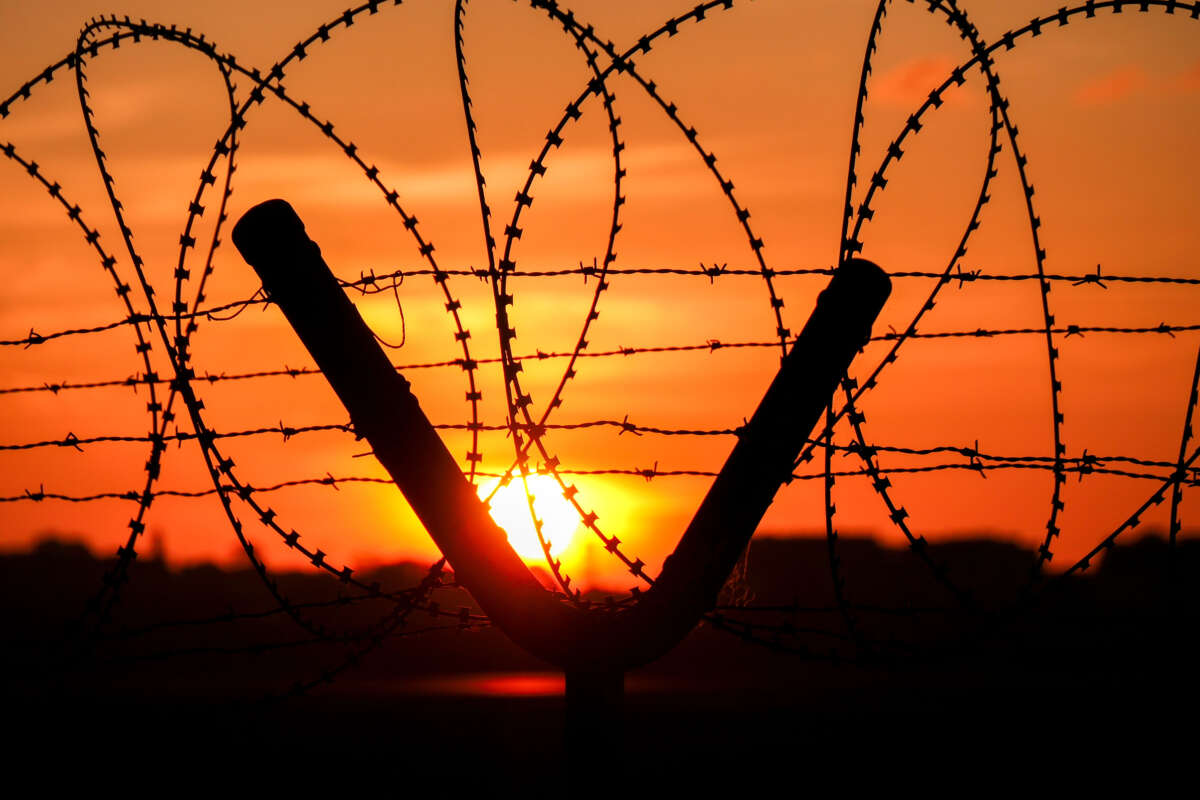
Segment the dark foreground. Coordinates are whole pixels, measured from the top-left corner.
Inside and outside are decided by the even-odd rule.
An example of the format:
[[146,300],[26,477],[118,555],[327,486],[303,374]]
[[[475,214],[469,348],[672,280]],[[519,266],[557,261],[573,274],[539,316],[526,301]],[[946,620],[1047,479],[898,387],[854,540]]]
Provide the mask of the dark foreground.
[[[206,570],[179,574],[142,562],[103,634],[89,650],[70,649],[60,632],[83,598],[70,587],[92,585],[103,565],[74,549],[48,546],[36,555],[4,557],[5,621],[10,636],[2,676],[8,763],[13,767],[93,761],[122,769],[123,781],[153,766],[215,775],[241,769],[318,781],[347,780],[358,788],[402,788],[417,780],[535,783],[568,776],[567,786],[635,790],[652,780],[694,788],[779,775],[791,789],[816,782],[918,784],[1041,776],[1075,777],[1145,772],[1143,788],[1193,762],[1199,706],[1194,640],[1197,630],[1195,547],[1185,547],[1169,593],[1162,569],[1162,542],[1148,541],[1113,553],[1097,573],[998,621],[934,609],[935,588],[883,580],[889,562],[865,548],[859,555],[858,642],[845,634],[844,619],[820,594],[820,573],[785,563],[792,556],[809,564],[808,544],[767,545],[752,588],[760,605],[788,604],[755,643],[705,624],[664,660],[629,674],[619,736],[591,741],[569,764],[563,741],[564,706],[560,679],[492,629],[461,630],[433,619],[412,619],[406,629],[438,628],[419,635],[389,638],[354,662],[362,642],[327,643],[302,634],[285,614],[246,611],[264,605],[253,575]],[[1027,562],[988,545],[973,555],[975,584],[997,588],[1003,569],[978,571],[1009,559],[1015,575]],[[354,602],[322,611],[348,629],[379,612]],[[311,600],[327,588],[305,576],[287,586],[291,594]]]
[[[889,780],[909,785],[983,775],[1035,777],[1045,768],[1060,776],[1141,772],[1156,776],[1185,771],[1195,760],[1197,698],[1192,675],[1106,674],[1100,668],[1085,676],[981,676],[938,671],[830,676],[799,669],[787,685],[635,688],[627,695],[619,740],[592,742],[583,756],[584,767],[568,771],[563,742],[564,703],[561,696],[472,696],[407,693],[402,685],[347,683],[275,704],[262,704],[260,692],[127,690],[35,700],[8,697],[6,729],[24,734],[7,752],[18,763],[54,754],[54,758],[224,773],[251,765],[272,775],[282,770],[323,781],[349,775],[361,787],[403,786],[420,778],[536,783],[552,776],[573,778],[572,783],[625,785],[632,780],[675,780],[688,787],[774,775],[792,781]],[[125,774],[136,783],[136,769]]]

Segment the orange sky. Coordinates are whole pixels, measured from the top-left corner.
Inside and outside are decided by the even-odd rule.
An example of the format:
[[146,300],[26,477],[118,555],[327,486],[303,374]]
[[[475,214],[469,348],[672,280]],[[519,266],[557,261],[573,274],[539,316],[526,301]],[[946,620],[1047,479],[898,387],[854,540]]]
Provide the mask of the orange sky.
[[[1050,273],[1197,277],[1195,132],[1200,121],[1200,69],[1194,20],[1126,11],[1028,37],[996,61],[1029,165]],[[637,60],[734,182],[772,268],[827,267],[836,259],[849,130],[860,61],[874,3],[757,1],[689,26]],[[284,84],[376,165],[447,269],[486,265],[454,63],[451,1],[419,0],[363,17],[290,69]],[[122,203],[160,301],[170,303],[180,229],[201,168],[228,121],[220,76],[208,60],[170,43],[146,43],[103,51],[87,64],[88,88]],[[1028,335],[910,341],[862,403],[870,443],[914,448],[969,445],[1002,457],[1053,455],[1045,337]],[[342,153],[291,110],[271,101],[251,114],[238,156],[230,220],[270,196],[290,199],[340,278],[424,266],[397,215]],[[497,234],[544,135],[589,76],[563,31],[521,4],[475,0],[465,22],[468,69]],[[1057,336],[1066,454],[1175,460],[1200,333]],[[616,267],[756,264],[727,201],[688,143],[629,78],[615,81],[627,179]],[[941,271],[953,252],[981,182],[990,114],[981,80],[972,76],[908,144],[864,232],[864,255],[891,271]],[[732,429],[751,413],[777,366],[777,349],[754,348],[585,359],[550,422],[618,420],[669,429]],[[0,340],[116,321],[125,314],[93,252],[57,204],[15,162],[4,160],[0,201]],[[616,276],[602,300],[588,350],[768,341],[776,328],[761,277]],[[612,199],[610,146],[601,106],[593,99],[538,185],[515,252],[519,271],[568,267],[603,257]],[[1037,546],[1049,512],[1051,473],[1014,469],[900,474],[891,480],[915,531],[932,539],[983,531]],[[348,484],[281,489],[268,499],[283,521],[340,562],[358,565],[437,554],[392,486]],[[72,75],[65,70],[0,120],[0,138],[62,186],[130,281],[132,272],[87,143]],[[861,189],[907,117],[969,51],[949,27],[917,6],[894,3],[877,56],[859,169]],[[198,31],[249,66],[267,67],[342,8],[322,3],[141,3],[117,11]],[[698,477],[579,476],[583,504],[656,573],[708,486]],[[0,394],[0,444],[148,433],[144,387]],[[0,450],[0,498],[40,490],[71,495],[141,490],[148,443]],[[346,414],[318,376],[201,384],[207,423],[217,432],[346,422]],[[566,469],[717,470],[733,441],[727,437],[633,435],[611,426],[553,433],[548,442]],[[108,332],[0,349],[0,389],[123,378],[143,372],[128,326]],[[348,433],[330,432],[226,439],[243,481],[255,486],[319,477],[383,475]],[[1055,282],[1050,301],[1058,326],[1195,325],[1195,286]],[[198,374],[230,374],[311,364],[277,310],[254,307],[230,322],[202,321],[192,349]],[[93,7],[82,1],[0,6],[0,73],[4,98],[69,50]],[[1149,479],[1069,475],[1055,567],[1080,557],[1160,485]],[[570,350],[587,310],[594,281],[513,277],[518,353]],[[1043,323],[1036,282],[981,281],[946,288],[920,331],[1037,328]],[[1036,269],[1013,159],[1007,148],[963,269],[1026,276]],[[82,502],[0,503],[4,548],[21,548],[45,531],[69,532],[107,551],[123,541],[133,502]],[[237,546],[215,497],[157,499],[147,520],[176,562],[233,557]],[[419,275],[399,287],[408,340],[389,355],[400,365],[460,358],[438,286]],[[575,2],[576,15],[622,47],[690,5],[669,2],[611,3]],[[838,528],[902,542],[884,506],[863,478],[837,481]],[[405,372],[434,423],[467,422],[461,368]],[[781,492],[762,530],[809,533],[823,529],[821,481],[798,481]],[[498,354],[490,288],[474,278],[453,278],[449,288],[463,304],[474,359]],[[229,246],[218,249],[206,305],[246,298],[258,287],[252,272]],[[170,447],[157,490],[211,488],[195,442]],[[963,3],[987,40],[1058,5]],[[875,332],[903,329],[929,293],[930,279],[899,278]],[[787,326],[798,331],[826,278],[777,278]],[[564,559],[579,578],[624,585],[600,548],[581,542]],[[399,341],[402,323],[391,293],[355,300],[382,338]],[[539,412],[560,378],[564,360],[526,363],[523,378]],[[504,424],[503,384],[496,366],[480,371],[483,424]],[[497,431],[481,438],[485,470],[504,470],[512,458],[511,441]],[[886,455],[883,468],[964,462],[961,455]],[[263,528],[249,532],[270,564],[290,566],[286,550]],[[855,364],[860,375],[880,360],[887,345],[873,343]],[[445,435],[456,456],[469,449],[464,432]],[[156,339],[156,371],[171,369]],[[1185,527],[1194,506],[1195,488],[1184,499]],[[834,441],[848,445],[852,431],[840,425]],[[859,461],[837,457],[837,469],[857,469]],[[1143,519],[1165,527],[1162,510]]]

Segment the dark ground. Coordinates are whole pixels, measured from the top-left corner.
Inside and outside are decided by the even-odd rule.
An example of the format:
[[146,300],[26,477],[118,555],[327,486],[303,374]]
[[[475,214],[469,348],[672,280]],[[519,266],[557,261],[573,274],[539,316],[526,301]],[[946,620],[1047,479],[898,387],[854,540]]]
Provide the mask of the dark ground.
[[[752,617],[794,629],[771,636],[779,647],[808,647],[807,654],[785,654],[704,625],[667,657],[629,675],[620,736],[586,746],[588,781],[607,779],[631,789],[658,776],[697,785],[750,772],[786,776],[791,781],[834,775],[874,782],[892,776],[903,783],[965,772],[1032,775],[1049,765],[1062,774],[1144,769],[1155,775],[1192,762],[1200,694],[1196,691],[1197,542],[1184,541],[1175,553],[1173,582],[1165,542],[1153,537],[1112,550],[1092,576],[1067,582],[1015,613],[1010,597],[1028,571],[1030,555],[1007,545],[981,541],[944,547],[938,554],[987,607],[1008,609],[985,622],[960,610],[912,557],[851,539],[844,549],[845,571],[863,645],[840,638],[846,630],[833,602],[823,540],[755,540],[749,574],[756,604],[815,609]],[[80,548],[48,542],[31,554],[0,557],[0,612],[10,636],[3,681],[11,764],[47,755],[226,768],[233,754],[318,775],[412,775],[529,781],[564,772],[562,695],[478,695],[471,675],[544,676],[550,669],[522,653],[495,630],[442,630],[387,641],[356,665],[294,697],[287,692],[342,664],[351,647],[315,643],[283,613],[248,619],[242,613],[273,608],[256,574],[204,568],[173,572],[153,560],[138,562],[99,644],[84,653],[63,632],[99,584],[105,565]],[[342,586],[319,575],[284,575],[279,584],[296,602],[336,598]],[[368,601],[312,611],[344,631],[376,619],[388,606]],[[404,565],[380,572],[384,586],[414,584],[424,570]],[[442,596],[443,608],[470,601],[457,589]],[[424,615],[409,622],[412,630],[446,623]]]

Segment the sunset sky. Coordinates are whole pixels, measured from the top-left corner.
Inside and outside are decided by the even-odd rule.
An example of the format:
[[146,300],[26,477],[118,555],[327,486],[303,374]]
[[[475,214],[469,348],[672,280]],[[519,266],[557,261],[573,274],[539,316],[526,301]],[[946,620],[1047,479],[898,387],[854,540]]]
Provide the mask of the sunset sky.
[[[1131,6],[1023,38],[995,61],[1028,166],[1049,274],[1197,278],[1200,99],[1200,21]],[[836,264],[855,90],[875,2],[755,0],[686,25],[635,60],[733,182],[771,269],[826,268]],[[488,266],[455,66],[452,0],[414,0],[361,17],[291,65],[282,83],[379,170],[446,270]],[[778,366],[778,346],[708,349],[705,343],[770,343],[777,327],[761,276],[611,275],[585,352],[700,345],[698,350],[582,359],[550,423],[619,422],[678,431],[734,429],[751,414]],[[1163,478],[1068,474],[1053,567],[1067,567],[1128,517],[1171,471],[1112,459],[1177,460],[1200,331],[1056,336],[1066,458],[1099,457],[1100,465]],[[86,60],[87,88],[117,190],[161,308],[170,309],[181,229],[203,167],[230,120],[222,80],[213,62],[176,44],[142,41]],[[64,437],[147,436],[146,386],[18,392],[14,388],[121,379],[145,373],[129,325],[102,332],[0,350],[0,498],[44,491],[74,496],[143,490],[148,441],[10,448]],[[910,340],[862,402],[867,443],[907,448],[974,447],[994,457],[1054,456],[1046,337],[1042,333]],[[239,147],[228,221],[203,308],[251,297],[259,282],[229,242],[229,228],[249,207],[275,196],[291,201],[339,278],[428,268],[400,217],[341,150],[290,108],[271,98],[250,113]],[[591,75],[568,35],[522,1],[474,0],[466,10],[465,52],[494,232],[501,239],[532,157]],[[613,201],[611,145],[602,105],[592,97],[539,178],[515,248],[515,353],[569,352],[587,315],[596,279],[520,276],[603,260]],[[687,140],[630,77],[613,79],[626,178],[615,269],[650,267],[757,269],[754,253],[719,185]],[[977,71],[909,138],[863,231],[863,255],[890,271],[941,272],[953,254],[983,181],[991,113]],[[4,158],[0,182],[0,341],[116,322],[127,314],[97,256],[61,207],[17,162]],[[345,7],[319,2],[16,3],[0,0],[0,102],[74,48],[77,33],[92,15],[115,13],[202,32],[221,51],[264,71]],[[981,533],[1038,547],[1049,515],[1053,476],[1047,469],[995,468],[893,474],[890,481],[914,531],[934,541]],[[927,5],[895,2],[885,21],[866,106],[855,206],[906,119],[971,51]],[[282,521],[340,564],[365,565],[438,554],[392,485],[299,485],[263,495]],[[87,139],[72,71],[63,69],[0,119],[0,141],[59,185],[114,258],[123,281],[135,279]],[[696,476],[571,475],[584,506],[656,574],[711,481]],[[197,382],[207,424],[216,432],[347,423],[346,413],[319,375]],[[636,434],[606,425],[550,432],[547,442],[565,470],[718,470],[734,437]],[[363,443],[340,430],[222,439],[242,481],[256,487],[301,479],[385,476]],[[1055,281],[1049,298],[1056,327],[1197,326],[1197,285]],[[393,292],[353,298],[373,327],[400,367],[462,358],[439,285],[418,274]],[[278,310],[256,304],[230,321],[199,320],[191,366],[201,377],[312,366]],[[0,502],[0,548],[19,549],[52,531],[109,551],[124,541],[136,503],[120,499],[79,502]],[[961,268],[989,275],[1031,275],[1037,268],[1013,154],[1003,138],[990,198]],[[946,286],[918,329],[924,333],[1043,327],[1038,282],[981,280]],[[146,523],[174,563],[236,559],[240,551],[215,496],[157,498]],[[621,50],[695,3],[579,1],[568,5]],[[866,477],[836,481],[837,529],[904,543]],[[465,372],[453,366],[403,371],[434,423],[468,423]],[[801,479],[782,489],[759,532],[823,534],[822,481]],[[499,353],[490,286],[474,277],[454,277],[448,287],[461,304],[474,360]],[[1054,2],[963,3],[987,42],[1059,7]],[[579,535],[562,557],[578,580],[624,588],[633,582],[596,542]],[[212,489],[197,443],[170,444],[155,491]],[[899,276],[874,332],[903,331],[936,280]],[[786,327],[800,330],[827,276],[777,277]],[[565,369],[565,358],[524,362],[523,383],[539,416]],[[504,382],[497,364],[480,366],[481,424],[505,425]],[[481,435],[482,471],[501,472],[512,464],[513,444],[502,429]],[[968,463],[961,454],[881,454],[882,469]],[[300,568],[269,529],[247,529],[271,565]],[[205,214],[189,264],[199,272],[216,213]],[[891,345],[873,342],[851,369],[865,377]],[[443,435],[465,468],[469,434],[456,429]],[[157,335],[150,357],[160,376],[172,369]],[[1142,528],[1166,528],[1166,506],[1144,516]],[[1194,529],[1195,487],[1182,504],[1185,530]],[[838,455],[835,470],[860,470],[857,457]],[[833,441],[850,445],[854,431],[841,423]],[[225,166],[205,199],[215,209]],[[819,474],[821,457],[798,471]]]

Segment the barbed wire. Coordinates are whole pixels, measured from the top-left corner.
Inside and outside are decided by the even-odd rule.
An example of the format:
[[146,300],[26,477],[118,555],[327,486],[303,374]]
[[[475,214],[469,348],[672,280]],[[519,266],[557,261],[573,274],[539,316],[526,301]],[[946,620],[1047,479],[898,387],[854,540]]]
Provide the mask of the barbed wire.
[[[577,354],[574,358],[581,359],[686,352],[714,352],[721,350],[776,348],[779,343],[772,341],[725,341],[710,339],[701,344],[638,346],[623,347]],[[152,372],[145,375],[94,381],[74,384],[65,379],[34,385],[0,388],[0,394],[44,392],[55,394],[65,391],[84,389],[130,387],[153,384],[169,385],[171,380]],[[1044,329],[1027,327],[1015,328],[980,328],[945,331],[903,333],[893,331],[872,335],[867,342],[893,342],[903,339],[977,339],[1044,334]],[[1188,333],[1200,330],[1200,323],[1176,324],[1162,322],[1151,326],[1112,326],[1071,324],[1052,328],[1051,332],[1065,337],[1082,336],[1092,333],[1130,335],[1141,334],[1158,334],[1173,337],[1177,333]],[[312,367],[298,368],[283,368],[231,374],[193,374],[190,379],[211,384],[271,377],[296,377],[318,375],[320,371]],[[480,365],[503,363],[500,358],[484,357],[468,361],[456,359],[396,365],[397,371],[446,368],[472,369]],[[512,356],[514,362],[554,360],[573,357],[570,353],[558,351],[532,353]]]
[[[159,441],[180,443],[205,439],[239,438],[278,434],[286,441],[306,433],[334,431],[353,433],[353,427],[350,423],[296,426],[287,426],[281,422],[274,426],[201,435],[180,431],[164,437],[153,435],[112,435],[81,438],[69,433],[63,439],[0,445],[0,450],[25,450],[49,447],[68,447],[81,451],[83,446],[98,443],[142,443]],[[1055,459],[1048,456],[1030,455],[1014,456],[989,453],[976,447],[944,445],[922,448],[882,444],[864,445],[856,441],[841,446],[824,440],[808,439],[806,444],[836,452],[872,457],[880,453],[925,456],[953,453],[963,456],[971,461],[1036,462],[1052,465]],[[705,429],[674,429],[640,425],[629,421],[627,416],[621,420],[608,419],[549,424],[545,429],[564,431],[609,428],[617,429],[618,436],[628,433],[636,435],[715,437],[740,435],[741,428]],[[1175,468],[1177,463],[1120,455],[1109,456],[1090,454],[1085,451],[1075,459],[1081,469],[1091,466],[1098,467],[1112,461],[1146,466]],[[438,430],[453,430],[508,431],[511,426],[462,423],[434,424]]]
[[[868,341],[891,345],[863,380],[846,380],[822,427],[807,441],[790,479],[824,481],[825,535],[837,612],[845,631],[737,620],[729,613],[805,613],[798,607],[721,607],[706,619],[713,627],[770,647],[833,661],[845,661],[848,652],[810,647],[802,638],[831,639],[868,661],[905,649],[903,642],[871,640],[857,619],[880,608],[850,601],[841,569],[834,497],[837,479],[866,479],[912,550],[965,609],[975,607],[969,592],[930,556],[927,540],[913,527],[887,476],[965,471],[1029,470],[1052,475],[1048,516],[1026,592],[1032,592],[1055,553],[1067,476],[1102,475],[1157,482],[1158,488],[1132,516],[1054,581],[1079,573],[1171,492],[1169,534],[1173,546],[1181,529],[1183,488],[1200,485],[1195,452],[1186,458],[1197,400],[1198,360],[1185,410],[1179,455],[1173,462],[1128,455],[1067,454],[1059,361],[1063,342],[1087,335],[1172,336],[1200,331],[1200,323],[1175,321],[1143,326],[1062,323],[1051,306],[1051,289],[1090,291],[1118,285],[1200,286],[1200,277],[1095,272],[1050,272],[1028,159],[1020,144],[1009,98],[1002,92],[995,56],[1038,36],[1109,10],[1160,11],[1169,16],[1200,19],[1200,2],[1094,0],[1060,9],[986,41],[955,0],[924,0],[928,13],[945,18],[971,52],[907,119],[855,201],[872,66],[890,2],[880,0],[871,23],[855,102],[837,266],[772,268],[748,210],[697,131],[635,61],[684,29],[735,8],[734,0],[703,1],[621,49],[552,0],[527,0],[528,7],[562,29],[591,75],[548,133],[532,161],[500,240],[495,236],[468,82],[466,0],[453,3],[453,33],[458,81],[478,198],[486,266],[443,268],[397,191],[349,140],[284,86],[286,71],[340,31],[388,6],[376,0],[346,10],[320,26],[266,71],[250,68],[191,30],[113,16],[95,18],[83,29],[74,48],[0,101],[2,120],[63,71],[73,72],[85,127],[135,281],[124,282],[80,206],[69,201],[62,186],[11,143],[0,145],[5,157],[38,183],[78,227],[116,289],[125,317],[114,321],[45,332],[5,333],[0,346],[26,349],[130,328],[142,372],[127,376],[0,386],[0,395],[47,394],[147,386],[150,434],[89,434],[0,444],[3,452],[118,444],[149,445],[142,488],[78,494],[30,488],[0,503],[127,501],[136,504],[127,537],[83,616],[92,620],[80,652],[122,634],[104,631],[156,497],[216,498],[249,563],[278,605],[264,614],[287,614],[310,638],[250,646],[245,652],[322,643],[352,646],[349,656],[312,683],[292,687],[298,694],[349,669],[390,636],[487,624],[478,613],[442,610],[428,595],[448,585],[439,561],[416,587],[391,591],[359,580],[349,565],[334,565],[321,549],[311,549],[258,497],[288,488],[392,483],[374,476],[310,476],[256,487],[239,476],[220,444],[231,439],[355,432],[349,423],[325,422],[216,431],[206,422],[197,386],[320,374],[313,366],[199,374],[192,363],[191,340],[201,323],[226,323],[247,309],[272,303],[261,290],[242,300],[205,305],[233,185],[240,136],[250,113],[269,98],[294,112],[358,168],[409,233],[426,264],[377,273],[373,268],[339,284],[364,296],[391,290],[397,299],[405,278],[432,278],[450,318],[458,358],[402,364],[396,368],[462,370],[469,421],[434,426],[470,434],[464,469],[469,479],[498,478],[497,489],[520,477],[535,531],[562,600],[588,610],[594,607],[552,554],[526,478],[551,475],[585,526],[640,584],[653,585],[644,561],[603,529],[569,477],[606,474],[639,479],[713,477],[704,465],[679,468],[602,466],[572,469],[562,465],[546,440],[547,433],[605,428],[640,436],[738,436],[740,427],[642,426],[623,418],[553,421],[581,367],[592,359],[789,347],[796,339],[784,323],[778,278],[828,275],[863,250],[865,233],[893,168],[950,91],[977,69],[986,88],[991,119],[983,178],[968,224],[944,270],[895,271],[891,278],[934,281],[927,298],[904,329],[875,333]],[[199,178],[181,230],[172,298],[161,306],[126,219],[91,106],[85,66],[124,43],[164,41],[207,57],[222,80],[230,119]],[[921,448],[872,443],[860,404],[908,342],[992,339],[1031,335],[1045,338],[1052,454],[1004,455],[952,444]],[[618,78],[640,89],[695,153],[730,208],[755,259],[753,267],[701,262],[698,267],[618,265],[616,247],[626,201],[622,130],[613,84]],[[628,276],[763,280],[765,302],[777,339],[589,348],[588,337],[611,279]],[[593,98],[604,111],[613,164],[613,198],[604,255],[589,265],[536,270],[517,268],[522,219],[557,153]],[[359,593],[330,603],[391,602],[389,612],[360,630],[333,631],[307,613],[327,606],[289,600],[254,549],[243,518],[257,522],[310,564]],[[571,349],[517,353],[512,313],[518,294],[511,283],[527,278],[592,280],[590,303]],[[1006,274],[963,263],[1007,151],[1022,191],[1036,272]],[[1042,325],[929,331],[917,329],[945,288],[987,282],[1038,282]],[[461,303],[451,291],[451,278],[487,281],[496,313],[499,356],[473,358]],[[198,444],[212,488],[159,487],[168,445]],[[505,423],[481,423],[482,393],[475,373],[484,365],[498,365],[504,381]],[[525,361],[563,361],[556,386],[539,409],[521,376]],[[501,431],[510,439],[514,452],[507,468],[485,469],[479,436]],[[402,631],[417,610],[458,619],[457,625]],[[199,220],[212,207],[216,221],[206,247],[198,243]],[[879,453],[940,461],[880,465]],[[855,457],[862,467],[834,469],[834,454]],[[232,652],[237,649],[213,647],[144,656]],[[846,444],[834,444],[835,426],[846,423],[853,438]],[[823,468],[800,472],[819,447],[825,456]],[[160,348],[171,369],[156,368],[150,357]],[[181,404],[193,431],[181,430],[175,413]],[[637,602],[637,591],[612,603],[618,609]],[[216,625],[216,618],[177,624]],[[239,92],[235,79],[249,82],[249,92]],[[188,260],[204,252],[199,268]]]
[[[1200,486],[1200,470],[1190,465],[1180,468],[1175,463],[1120,457],[1110,460],[1129,462],[1171,470],[1166,474],[1103,466],[1101,457],[1088,455],[1075,459],[1061,459],[1064,471],[1081,476],[1116,476],[1143,480],[1160,481],[1183,470],[1178,482],[1184,486]],[[194,490],[168,489],[153,491],[155,497],[202,498],[225,492],[231,493],[262,494],[300,486],[326,486],[337,491],[340,484],[367,484],[392,485],[391,479],[372,476],[335,476],[328,474],[259,486],[226,484],[221,487]],[[893,466],[887,471],[898,474],[919,474],[949,471],[968,471],[985,477],[988,472],[1009,470],[1054,471],[1056,459],[1044,456],[996,457],[996,463],[985,465],[986,456],[978,455],[972,461],[914,466]],[[603,467],[591,469],[560,469],[560,474],[575,476],[624,476],[648,481],[664,477],[713,478],[719,473],[710,469],[665,469],[656,467]],[[114,491],[85,495],[68,495],[45,490],[44,484],[37,490],[27,490],[20,495],[0,496],[0,503],[45,501],[86,502],[117,499],[141,502],[145,495],[134,491]],[[831,477],[864,477],[876,479],[878,472],[865,467],[860,469],[834,470]],[[825,478],[826,472],[791,473],[791,481],[807,481]],[[509,473],[478,470],[478,476],[484,478],[503,478]],[[535,468],[529,474],[546,475],[547,470]]]
[[[340,286],[368,295],[397,290],[405,278],[444,275],[448,277],[473,277],[487,281],[500,275],[495,268],[469,268],[434,270],[416,268],[401,269],[375,275],[374,269],[364,270],[364,276],[353,280],[337,279]],[[1157,284],[1176,286],[1199,286],[1200,278],[1163,275],[1103,274],[1099,265],[1094,273],[1046,274],[1045,281],[1069,284],[1074,287],[1094,286],[1107,289],[1107,283]],[[957,283],[959,289],[976,282],[1024,282],[1043,279],[1037,274],[989,273],[980,268],[963,272],[960,268],[954,273],[923,271],[906,271],[888,272],[891,279],[934,279],[948,283]],[[0,346],[27,348],[63,338],[104,332],[151,322],[154,317],[133,313],[124,319],[87,327],[74,328],[42,334],[32,330],[20,338],[0,339]],[[761,271],[730,267],[726,264],[707,267],[702,263],[698,269],[683,268],[611,267],[604,272],[608,276],[657,275],[664,276],[690,276],[706,278],[713,283],[717,277],[761,277]],[[252,297],[180,314],[164,314],[164,320],[215,319],[215,315],[230,312],[235,315],[251,307],[270,305],[270,301],[256,292]],[[557,270],[537,270],[513,272],[508,279],[567,277],[597,277],[598,267],[581,265],[577,267]],[[770,268],[772,277],[810,276],[832,276],[836,267],[822,268]],[[14,149],[10,157],[22,164]],[[6,153],[12,144],[3,146]]]

